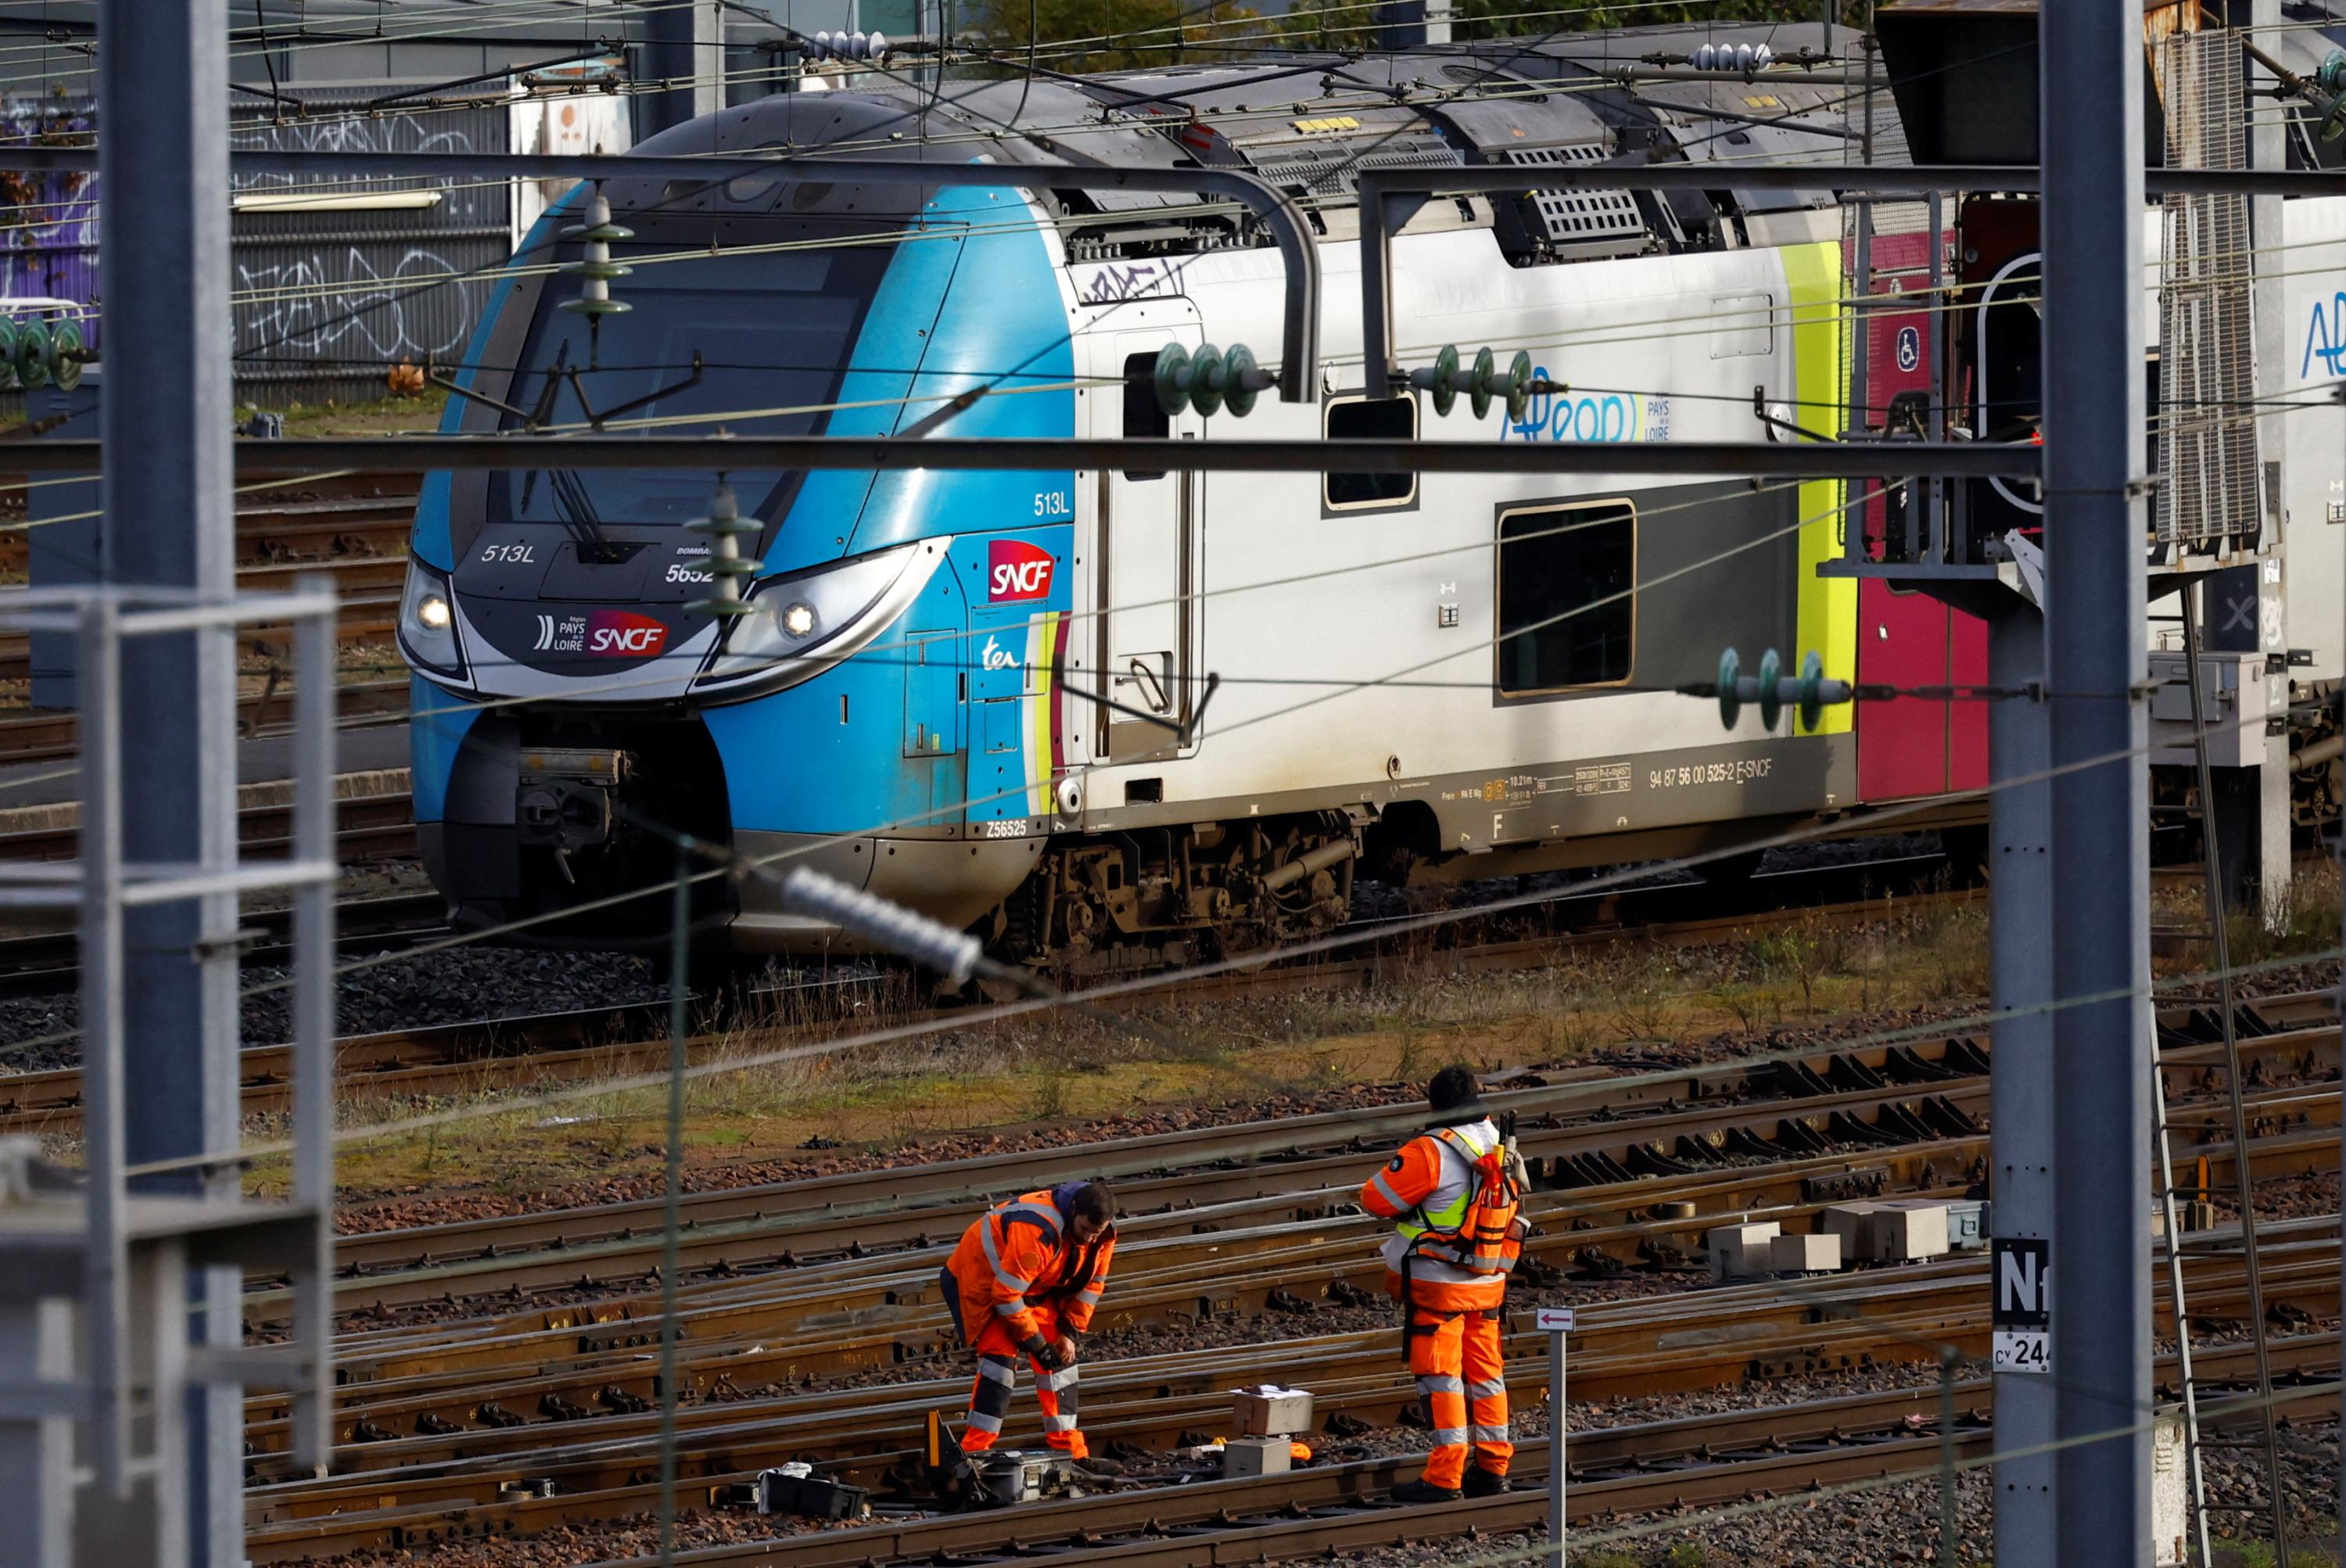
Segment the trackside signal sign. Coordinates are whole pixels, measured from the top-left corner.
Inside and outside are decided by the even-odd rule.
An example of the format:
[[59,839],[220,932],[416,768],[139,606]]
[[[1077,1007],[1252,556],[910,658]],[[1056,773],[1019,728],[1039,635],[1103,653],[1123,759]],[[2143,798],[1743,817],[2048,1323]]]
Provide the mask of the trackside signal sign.
[[2049,1374],[2049,1243],[2046,1239],[1995,1237],[1992,1243],[1993,1316],[1992,1369],[1995,1372]]

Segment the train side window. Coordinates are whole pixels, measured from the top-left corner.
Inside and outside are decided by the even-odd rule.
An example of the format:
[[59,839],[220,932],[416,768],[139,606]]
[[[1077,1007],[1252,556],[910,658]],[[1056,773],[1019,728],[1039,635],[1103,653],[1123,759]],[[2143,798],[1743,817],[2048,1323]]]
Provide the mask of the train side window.
[[1499,521],[1497,685],[1504,695],[1528,695],[1580,687],[1626,683],[1630,678],[1635,626],[1636,513],[1630,502],[1610,500],[1504,513]]
[[[1357,398],[1331,401],[1325,409],[1325,435],[1330,439],[1416,439],[1418,411],[1415,396],[1374,400]],[[1401,507],[1415,504],[1418,476],[1412,473],[1331,473],[1324,476],[1323,503],[1329,511]]]
[[[1170,419],[1158,398],[1153,382],[1158,353],[1144,352],[1128,355],[1123,366],[1122,435],[1127,439],[1167,439],[1171,432]],[[1124,471],[1126,480],[1147,481],[1165,478],[1165,471]]]

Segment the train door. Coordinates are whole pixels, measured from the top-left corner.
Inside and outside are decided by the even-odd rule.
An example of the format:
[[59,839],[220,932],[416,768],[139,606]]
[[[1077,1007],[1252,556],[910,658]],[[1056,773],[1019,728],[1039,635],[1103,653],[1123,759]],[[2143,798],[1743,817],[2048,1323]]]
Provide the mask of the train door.
[[[1932,239],[1925,231],[1876,235],[1871,241],[1873,277],[1862,290],[1880,302],[1867,314],[1868,426],[1927,429],[1930,413],[1932,335],[1927,308]],[[1974,723],[1975,704],[1902,696],[1863,705],[1856,723],[1860,797],[1871,800],[1925,796],[1985,782],[1984,726]],[[1876,578],[1859,582],[1859,680],[1910,687],[1984,680],[1985,625],[1919,591],[1897,589]],[[1878,494],[1862,512],[1871,557],[1884,557],[1888,511]],[[1895,298],[1912,292],[1923,305],[1901,310]],[[1936,347],[1945,354],[1944,326]]]
[[[1195,666],[1201,641],[1198,584],[1204,475],[1191,473],[1108,470],[1096,474],[1093,637],[1097,690],[1130,713],[1099,708],[1098,755],[1106,763],[1123,764],[1178,754],[1173,725],[1192,718],[1199,694]],[[1203,341],[1198,312],[1186,298],[1129,301],[1104,316],[1087,336],[1091,375],[1119,381],[1090,400],[1092,436],[1199,439],[1204,423],[1193,409],[1169,417],[1156,401],[1151,374],[1158,355],[1170,341],[1194,350]]]

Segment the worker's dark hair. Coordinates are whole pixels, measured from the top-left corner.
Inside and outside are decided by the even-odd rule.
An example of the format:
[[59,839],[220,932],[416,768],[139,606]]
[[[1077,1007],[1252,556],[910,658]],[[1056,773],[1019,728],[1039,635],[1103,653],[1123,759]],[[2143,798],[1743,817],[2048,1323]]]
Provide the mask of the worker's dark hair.
[[1116,1207],[1113,1196],[1105,1184],[1091,1181],[1079,1186],[1071,1198],[1071,1217],[1088,1219],[1102,1225],[1112,1223],[1116,1216]]
[[1427,1084],[1427,1096],[1431,1108],[1438,1112],[1451,1109],[1474,1100],[1479,1097],[1479,1084],[1474,1073],[1464,1065],[1454,1064],[1440,1070]]

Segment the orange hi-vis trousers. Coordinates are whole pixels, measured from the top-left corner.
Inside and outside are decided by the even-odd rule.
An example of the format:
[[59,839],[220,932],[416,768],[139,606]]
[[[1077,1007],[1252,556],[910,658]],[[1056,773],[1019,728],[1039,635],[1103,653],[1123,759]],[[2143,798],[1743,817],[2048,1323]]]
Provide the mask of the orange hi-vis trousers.
[[[970,1397],[965,1429],[959,1446],[965,1452],[984,1452],[996,1443],[1015,1392],[1019,1352],[1008,1340],[1007,1331],[990,1321],[978,1338],[979,1361]],[[1079,1367],[1073,1363],[1054,1372],[1038,1360],[1031,1362],[1037,1380],[1037,1400],[1043,1416],[1046,1444],[1077,1460],[1089,1458],[1087,1444],[1078,1427]],[[1035,1316],[1046,1339],[1056,1340],[1061,1331],[1056,1314],[1038,1308]]]
[[1422,1477],[1429,1484],[1453,1490],[1462,1486],[1470,1446],[1479,1467],[1497,1476],[1507,1473],[1514,1451],[1509,1433],[1509,1410],[1504,1378],[1503,1329],[1500,1310],[1443,1313],[1413,1307],[1408,1362],[1433,1427],[1434,1445]]

